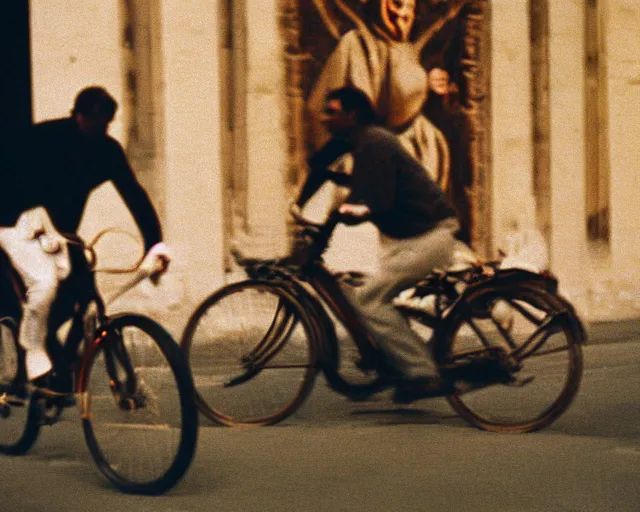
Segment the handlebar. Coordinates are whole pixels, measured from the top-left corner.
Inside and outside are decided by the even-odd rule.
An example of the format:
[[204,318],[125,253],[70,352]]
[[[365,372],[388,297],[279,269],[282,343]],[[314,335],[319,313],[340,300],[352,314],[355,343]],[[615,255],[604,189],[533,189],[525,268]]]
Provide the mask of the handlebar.
[[76,245],[82,248],[91,272],[96,273],[116,274],[120,275],[125,274],[134,274],[128,280],[111,293],[111,295],[104,301],[107,304],[111,303],[145,279],[150,278],[156,285],[160,275],[167,270],[170,260],[163,255],[156,255],[152,265],[144,265],[147,254],[142,250],[140,255],[134,264],[130,266],[117,268],[111,267],[98,268],[97,263],[98,259],[95,246],[106,234],[113,233],[123,234],[135,240],[142,249],[142,244],[139,238],[127,231],[116,228],[108,228],[99,232],[91,241],[87,243],[77,236],[71,235],[64,235],[64,237],[69,244]]
[[136,241],[141,248],[142,246],[139,239],[128,231],[116,228],[108,228],[101,231],[89,242],[85,243],[80,239],[66,237],[69,243],[73,243],[82,246],[90,268],[94,273],[121,274],[136,272],[140,267],[146,255],[143,250],[135,263],[131,267],[111,268],[107,267],[103,268],[97,268],[97,254],[94,247],[105,235],[112,233],[117,233],[125,235]]
[[251,258],[245,257],[237,247],[231,248],[231,254],[238,265],[246,269],[254,267],[301,267],[307,264],[319,261],[326,250],[333,231],[339,223],[343,222],[352,216],[342,214],[337,211],[332,212],[326,222],[322,224],[311,221],[302,216],[299,205],[292,204],[289,210],[299,228],[292,253],[288,257],[271,259]]

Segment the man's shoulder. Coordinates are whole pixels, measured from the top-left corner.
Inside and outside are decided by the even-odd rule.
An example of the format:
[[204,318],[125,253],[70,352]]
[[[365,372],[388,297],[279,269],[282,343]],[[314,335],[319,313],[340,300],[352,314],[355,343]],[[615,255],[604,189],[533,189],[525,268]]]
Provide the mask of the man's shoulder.
[[67,117],[65,118],[61,118],[49,119],[38,122],[34,124],[31,128],[31,134],[36,135],[61,132],[68,130],[72,127],[72,119]]
[[370,125],[363,128],[360,139],[361,143],[360,145],[367,148],[367,150],[385,150],[402,147],[396,135],[388,129],[378,125]]
[[43,130],[57,128],[61,127],[70,126],[73,121],[71,117],[62,117],[56,118],[46,119],[38,122],[33,125],[33,129],[38,130]]
[[124,153],[124,149],[119,141],[115,138],[110,135],[106,135],[104,142],[107,147],[111,150],[116,151],[119,153]]

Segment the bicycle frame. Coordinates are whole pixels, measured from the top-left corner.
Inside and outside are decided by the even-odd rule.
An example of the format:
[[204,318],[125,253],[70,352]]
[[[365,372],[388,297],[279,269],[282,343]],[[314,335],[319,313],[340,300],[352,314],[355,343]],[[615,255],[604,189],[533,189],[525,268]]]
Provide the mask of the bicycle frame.
[[[325,372],[337,369],[338,342],[333,322],[326,311],[325,306],[345,328],[353,340],[361,356],[358,366],[364,370],[384,370],[384,361],[375,342],[361,321],[358,313],[347,297],[335,275],[326,268],[322,256],[331,232],[338,222],[335,217],[321,228],[320,235],[312,241],[309,260],[298,268],[289,271],[279,262],[271,260],[246,260],[236,253],[236,260],[244,266],[249,276],[278,282],[289,289],[296,299],[303,303],[318,331],[316,344]],[[447,331],[447,320],[455,317],[467,303],[467,299],[480,288],[484,289],[488,287],[494,290],[498,299],[501,291],[523,283],[542,288],[554,294],[557,292],[557,279],[550,273],[535,273],[520,269],[499,270],[497,263],[493,262],[461,271],[444,272],[428,284],[438,300],[435,316],[413,312],[409,315],[435,331],[434,354],[439,354],[439,334]],[[259,351],[259,357],[249,359],[259,368],[260,363],[276,353],[285,342],[292,327],[284,328],[287,322],[279,322],[277,313],[269,330],[252,355]],[[467,286],[460,294],[448,278],[464,280]],[[232,382],[235,384],[251,378],[254,374],[246,374]],[[449,299],[449,306],[445,314],[440,302],[445,298]],[[533,350],[545,341],[535,343]],[[533,342],[533,337],[523,350]]]
[[[72,264],[72,270],[69,277],[61,284],[50,314],[49,329],[46,345],[55,367],[68,368],[74,376],[74,392],[81,394],[84,390],[80,389],[81,382],[86,381],[83,370],[108,333],[105,329],[109,321],[105,307],[148,276],[148,272],[136,272],[131,279],[117,288],[107,300],[103,299],[97,289],[95,281],[95,253],[92,248],[99,238],[109,231],[107,230],[99,234],[90,244],[86,244],[76,237],[68,237],[69,254]],[[7,289],[3,295],[3,305],[7,304],[5,314],[20,321],[21,304],[25,299],[25,289],[14,270],[6,266],[8,259],[3,255],[5,274],[5,280],[11,282],[12,294]],[[127,384],[127,388],[136,384],[132,381],[135,377],[125,351],[118,351],[114,344],[114,354],[107,356],[108,364],[113,365],[113,356],[123,365],[132,378]],[[62,344],[56,335],[57,330],[69,320],[71,324]],[[19,372],[18,379],[26,379],[24,368],[24,353],[19,349]],[[132,272],[139,267],[140,260],[131,269],[107,270],[106,272],[119,273]],[[86,344],[79,359],[77,355],[83,340]],[[16,299],[9,300],[9,295]]]

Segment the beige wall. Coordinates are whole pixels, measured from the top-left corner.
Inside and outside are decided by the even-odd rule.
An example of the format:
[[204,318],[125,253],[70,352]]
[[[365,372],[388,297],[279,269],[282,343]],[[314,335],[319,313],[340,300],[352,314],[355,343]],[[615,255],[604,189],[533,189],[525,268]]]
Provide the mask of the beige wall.
[[549,49],[550,100],[551,216],[551,267],[560,279],[562,291],[575,301],[582,312],[586,313],[588,292],[591,285],[588,278],[586,254],[585,203],[585,187],[584,75],[584,12],[582,0],[549,0],[550,36]]
[[258,2],[247,1],[245,17],[246,29],[245,81],[246,93],[246,162],[247,168],[245,226],[235,236],[235,244],[248,254],[259,257],[283,256],[287,251],[286,224],[287,208],[284,179],[286,167],[286,128],[284,124],[285,84],[283,53],[283,44],[278,24],[278,9],[280,2],[276,0],[262,0]]
[[493,248],[506,250],[509,238],[515,233],[530,230],[535,227],[535,206],[532,186],[533,154],[529,33],[529,9],[527,0],[493,0],[491,9],[492,59],[491,63],[492,149],[492,197]]
[[[595,260],[585,230],[584,0],[549,0],[549,19],[551,234],[549,255],[552,269],[560,278],[562,289],[589,319],[640,317],[640,217],[637,206],[640,183],[640,7],[635,0],[602,0],[607,68],[605,87],[610,137],[611,209],[610,251]],[[152,199],[164,205],[163,222],[167,239],[176,252],[171,276],[161,290],[144,289],[131,300],[141,307],[183,321],[190,305],[223,281],[223,245],[220,113],[219,34],[218,0],[159,0],[160,54],[160,99],[163,139],[157,177],[165,183]],[[285,86],[277,0],[246,1],[246,46],[242,46],[245,73],[246,103],[242,119],[246,132],[246,223],[234,242],[257,256],[283,254],[287,245],[285,237],[286,202],[283,178],[286,166]],[[511,234],[535,227],[529,23],[528,0],[494,0],[491,5],[492,57],[491,65],[492,145],[492,225],[494,249],[504,248]],[[31,0],[35,120],[66,115],[76,92],[86,84],[104,84],[120,101],[123,95],[119,0]],[[372,228],[345,228],[338,236],[326,259],[337,268],[369,268],[377,246]],[[92,200],[82,228],[86,237],[109,223],[132,230],[132,222],[114,192],[105,186]],[[124,143],[122,111],[111,132]]]
[[608,10],[608,22],[606,26],[606,36],[608,51],[608,88],[611,174],[612,231],[611,248],[613,263],[619,274],[635,281],[640,282],[640,214],[640,100],[640,4],[632,0],[610,0]]
[[[119,101],[122,96],[122,81],[120,63],[120,38],[118,0],[61,0],[54,2],[46,0],[30,0],[32,44],[33,94],[34,119],[38,121],[46,118],[66,116],[70,111],[75,94],[84,86],[96,84],[104,85]],[[120,138],[122,131],[121,118],[116,118],[111,133]]]
[[610,194],[611,212],[610,264],[605,291],[600,298],[606,306],[594,311],[594,315],[605,315],[609,318],[640,316],[640,218],[639,211],[640,197],[640,95],[640,4],[633,0],[610,0],[605,3],[607,7],[604,30],[607,49],[607,100],[609,108],[608,122],[611,176]]
[[200,299],[222,281],[222,192],[220,156],[219,98],[217,0],[190,0],[177,2],[167,1],[162,3],[162,43],[165,121],[165,211],[166,239],[176,250],[176,270],[184,287],[179,300],[190,302]]
[[[115,309],[135,308],[162,318],[175,334],[179,333],[195,303],[223,281],[221,193],[219,131],[218,21],[216,0],[160,1],[159,23],[162,31],[161,64],[164,88],[158,101],[165,121],[160,161],[165,165],[152,171],[165,183],[162,197],[152,197],[153,201],[164,204],[164,215],[161,219],[166,240],[173,252],[173,261],[169,272],[158,289],[147,283],[114,305]],[[88,84],[104,85],[123,105],[121,33],[122,28],[118,0],[61,0],[57,2],[32,0],[31,8],[34,108],[36,121],[68,115],[77,91]],[[137,233],[133,221],[111,185],[104,185],[92,195],[81,226],[80,234],[89,240],[101,228],[113,226]],[[134,259],[136,246],[125,238],[111,238],[99,246],[100,254],[109,265],[130,263]],[[124,144],[123,120],[126,113],[121,110],[109,132]],[[99,284],[107,291],[121,280],[103,275]]]

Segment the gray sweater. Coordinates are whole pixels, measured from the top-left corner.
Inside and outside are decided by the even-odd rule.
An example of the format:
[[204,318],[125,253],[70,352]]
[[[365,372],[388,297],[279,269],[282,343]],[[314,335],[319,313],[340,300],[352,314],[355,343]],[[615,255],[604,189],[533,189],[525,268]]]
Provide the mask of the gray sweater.
[[367,205],[371,211],[371,220],[382,233],[392,238],[409,238],[423,234],[431,229],[440,221],[446,218],[455,217],[455,211],[436,182],[430,177],[421,164],[407,152],[394,134],[383,128],[371,125],[362,128],[352,135],[354,164],[351,185],[351,193],[346,202]]

